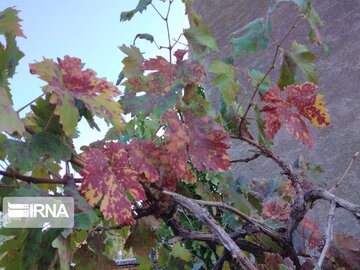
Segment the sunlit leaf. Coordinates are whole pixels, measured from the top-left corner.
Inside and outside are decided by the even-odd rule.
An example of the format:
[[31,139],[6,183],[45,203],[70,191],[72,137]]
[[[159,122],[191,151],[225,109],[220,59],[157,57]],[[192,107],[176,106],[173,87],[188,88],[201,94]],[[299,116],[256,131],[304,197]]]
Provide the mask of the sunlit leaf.
[[134,15],[138,12],[142,13],[152,1],[150,0],[139,0],[139,1],[135,9],[129,11],[123,12],[121,13],[120,17],[120,21],[127,21],[131,20]]
[[21,20],[19,19],[18,14],[19,11],[13,8],[8,8],[1,12],[0,13],[0,34],[6,35],[4,34],[8,33],[11,34],[15,36],[20,36],[25,37],[20,25]]
[[84,65],[80,59],[67,56],[62,60],[58,58],[56,63],[51,60],[46,59],[41,62],[30,65],[30,70],[32,74],[37,74],[40,78],[49,84],[43,87],[43,92],[52,94],[49,102],[56,105],[55,114],[60,116],[60,121],[64,128],[64,132],[69,136],[74,136],[76,133],[75,127],[79,118],[79,113],[76,107],[76,99],[82,100],[88,110],[97,116],[103,118],[107,123],[111,123],[117,130],[123,129],[122,110],[119,104],[112,99],[120,94],[116,86],[103,79],[96,77],[96,72],[90,69],[82,70]]
[[24,126],[15,110],[13,109],[12,102],[8,96],[6,89],[0,86],[0,132],[4,132],[3,131],[7,132],[11,134],[15,132],[17,132],[21,134],[25,131]]

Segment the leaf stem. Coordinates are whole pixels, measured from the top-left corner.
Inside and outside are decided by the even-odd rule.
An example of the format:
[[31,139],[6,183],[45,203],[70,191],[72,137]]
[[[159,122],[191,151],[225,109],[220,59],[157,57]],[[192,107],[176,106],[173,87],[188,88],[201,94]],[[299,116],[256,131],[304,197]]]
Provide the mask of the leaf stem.
[[349,172],[353,165],[356,159],[359,154],[359,151],[357,152],[353,155],[351,160],[347,168],[341,177],[337,180],[335,185],[327,191],[332,192],[335,188],[339,187],[339,186]]
[[17,110],[16,113],[19,113],[24,109],[30,105],[35,102],[39,99],[43,97],[45,94],[44,92],[43,94],[42,94],[25,105]]

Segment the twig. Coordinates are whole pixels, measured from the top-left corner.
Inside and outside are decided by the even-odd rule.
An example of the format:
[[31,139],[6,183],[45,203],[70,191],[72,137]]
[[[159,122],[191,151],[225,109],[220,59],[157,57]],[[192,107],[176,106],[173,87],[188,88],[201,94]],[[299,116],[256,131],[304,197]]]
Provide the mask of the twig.
[[0,184],[0,189],[5,188],[19,188],[19,186],[17,185],[12,185],[4,184]]
[[166,25],[167,31],[168,40],[169,52],[169,62],[172,63],[172,49],[171,40],[169,24],[169,20],[168,20],[171,7],[172,2],[173,1],[169,0],[169,3],[166,17],[165,18]]
[[332,200],[330,205],[330,209],[327,222],[326,233],[326,241],[324,246],[317,264],[314,269],[314,270],[321,269],[322,265],[328,250],[330,248],[330,244],[332,240],[333,236],[333,226],[335,217],[334,212],[335,212],[336,204],[335,200]]
[[[0,171],[0,175],[7,176],[5,177],[15,178],[29,183],[40,184],[66,184],[67,182],[67,180],[55,178],[54,179],[48,178],[41,178],[33,177],[22,175],[16,172],[11,172]],[[80,183],[82,182],[82,178],[74,178],[74,180],[76,183]]]
[[225,249],[224,249],[221,255],[215,264],[212,270],[221,270],[223,269],[223,265],[228,258],[229,256],[229,252]]
[[247,163],[258,158],[260,155],[261,157],[261,153],[256,153],[252,156],[247,158],[242,159],[232,160],[231,163]]
[[202,208],[196,203],[189,199],[179,194],[165,190],[162,190],[163,193],[168,195],[172,197],[174,201],[183,206],[195,214],[197,218],[205,223],[210,229],[213,233],[221,242],[224,247],[228,249],[232,256],[238,260],[244,267],[246,269],[256,270],[255,266],[251,263],[241,250],[231,238],[224,230],[221,226],[218,225],[214,219],[208,212],[206,209]]
[[159,11],[153,3],[150,4],[162,19],[165,20],[165,18]]
[[248,113],[250,109],[253,105],[253,101],[261,85],[273,69],[275,69],[275,65],[280,48],[282,44],[290,34],[299,24],[303,19],[304,21],[304,17],[299,17],[292,26],[280,41],[280,42],[276,44],[276,47],[275,51],[271,65],[259,83],[256,84],[256,87],[252,95],[249,103],[245,111],[243,116],[241,118],[239,132],[240,136],[241,134],[241,129],[243,121],[245,120]]
[[339,178],[334,186],[327,191],[332,192],[335,188],[339,187],[339,186],[349,172],[353,165],[356,159],[359,154],[359,152],[356,152],[352,157],[352,158],[347,168],[341,177]]
[[17,110],[16,113],[19,113],[24,109],[30,105],[35,102],[39,99],[43,97],[45,94],[44,92],[43,94],[42,94],[38,97],[28,103],[22,107]]

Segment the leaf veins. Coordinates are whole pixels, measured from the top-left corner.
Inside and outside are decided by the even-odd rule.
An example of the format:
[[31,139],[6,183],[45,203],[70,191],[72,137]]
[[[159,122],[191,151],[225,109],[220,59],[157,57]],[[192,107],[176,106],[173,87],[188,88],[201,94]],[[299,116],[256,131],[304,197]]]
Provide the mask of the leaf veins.
[[[308,127],[301,116],[306,117],[315,127],[325,127],[330,125],[330,119],[327,108],[324,105],[323,96],[314,92],[319,88],[317,86],[311,83],[306,83],[299,85],[290,85],[284,89],[286,99],[284,100],[278,87],[275,87],[264,94],[260,99],[268,104],[260,110],[265,113],[265,115],[267,136],[269,140],[272,140],[278,132],[283,122],[284,122],[286,129],[292,134],[294,138],[300,141],[310,149],[313,145],[313,140]],[[294,112],[295,109],[298,112]]]

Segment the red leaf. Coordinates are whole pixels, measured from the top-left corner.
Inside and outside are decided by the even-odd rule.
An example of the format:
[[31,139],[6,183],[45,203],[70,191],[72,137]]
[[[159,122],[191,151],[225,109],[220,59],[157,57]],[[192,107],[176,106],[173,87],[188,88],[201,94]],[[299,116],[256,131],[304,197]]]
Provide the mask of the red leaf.
[[98,116],[103,118],[108,123],[112,123],[117,130],[123,129],[122,110],[119,103],[112,99],[121,94],[115,85],[102,78],[96,77],[96,72],[90,69],[83,70],[83,64],[80,59],[73,57],[65,56],[63,60],[58,58],[56,63],[51,60],[47,59],[35,64],[30,64],[30,73],[39,75],[40,78],[49,84],[43,87],[43,92],[52,94],[50,102],[56,105],[55,114],[60,115],[60,121],[67,136],[72,136],[77,133],[75,129],[79,116],[75,103],[76,100],[82,100],[89,111]]
[[228,153],[227,154],[229,136],[222,127],[214,122],[212,117],[208,116],[195,116],[189,109],[185,114],[185,123],[187,127],[187,132],[190,139],[189,144],[189,153],[194,166],[200,171],[209,170],[224,171],[229,169],[231,164],[230,163]]
[[[268,104],[261,109],[265,114],[267,136],[269,140],[272,140],[278,132],[281,126],[282,121],[284,121],[286,129],[292,134],[294,138],[300,141],[308,147],[311,148],[313,145],[313,140],[308,127],[306,125],[301,116],[306,117],[315,127],[324,127],[330,125],[330,119],[322,99],[322,95],[313,93],[317,90],[317,86],[311,83],[305,83],[301,85],[289,85],[285,90],[286,99],[285,100],[281,97],[281,93],[278,87],[275,87],[264,94],[260,99]],[[298,111],[297,113],[293,111],[294,109]]]
[[280,205],[277,201],[273,201],[269,202],[263,203],[263,207],[262,214],[265,218],[269,218],[273,220],[287,221],[289,218],[290,212],[290,208],[288,204],[284,204]]
[[324,263],[324,269],[344,269],[349,270],[358,268],[360,264],[360,240],[356,239],[351,236],[347,236],[341,233],[342,234],[336,234],[333,239],[329,250],[326,256],[326,259]]
[[165,144],[167,151],[174,154],[171,163],[179,167],[179,163],[184,165],[176,170],[181,174],[185,173],[186,164],[189,158],[191,158],[192,163],[199,171],[212,170],[216,170],[221,171],[229,169],[230,163],[227,151],[228,147],[227,142],[229,138],[227,134],[221,126],[214,123],[212,118],[209,116],[204,116],[196,117],[189,109],[184,115],[185,121],[183,124],[175,111],[164,113],[163,120],[168,123],[166,134],[170,138],[166,145]]
[[113,217],[115,222],[119,224],[132,224],[134,220],[131,213],[132,205],[125,192],[128,192],[136,201],[145,200],[145,193],[142,187],[137,181],[139,174],[128,165],[128,154],[123,144],[119,143],[111,143],[105,148],[100,149],[96,148],[91,148],[83,154],[83,159],[86,165],[80,173],[84,178],[83,182],[80,188],[85,197],[91,206],[94,206],[100,202],[100,209],[103,214],[105,219],[108,220]]
[[129,154],[129,162],[133,168],[139,172],[139,174],[144,174],[145,178],[148,182],[155,182],[159,180],[159,173],[158,169],[159,165],[159,159],[158,155],[159,149],[150,141],[140,141],[140,142],[134,139],[127,145],[127,147]]
[[177,50],[174,54],[174,56],[175,56],[177,60],[176,63],[178,64],[182,62],[185,55],[188,51],[189,50],[182,50],[181,49]]

